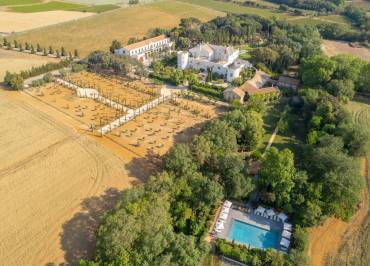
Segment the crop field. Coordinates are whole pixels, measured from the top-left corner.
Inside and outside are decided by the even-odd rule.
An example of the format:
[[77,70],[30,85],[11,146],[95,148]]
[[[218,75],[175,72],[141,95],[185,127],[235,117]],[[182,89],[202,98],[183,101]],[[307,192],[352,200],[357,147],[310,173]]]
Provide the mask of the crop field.
[[76,73],[71,75],[66,78],[66,80],[80,87],[89,88],[94,88],[101,94],[105,97],[113,100],[131,109],[135,109],[151,101],[160,96],[160,87],[156,85],[150,83],[146,83],[139,81],[130,81],[118,79],[116,78],[104,77],[97,74],[85,71],[85,72]]
[[130,150],[139,156],[144,157],[159,157],[167,152],[173,146],[175,142],[185,142],[190,140],[192,136],[199,134],[201,126],[204,122],[219,115],[223,110],[213,105],[198,100],[179,98],[161,104],[154,108],[137,117],[133,120],[110,132],[106,137],[123,147]]
[[95,130],[99,129],[105,124],[113,120],[126,114],[126,113],[121,110],[115,109],[96,101],[92,99],[78,97],[74,91],[58,84],[50,83],[44,86],[36,88],[32,88],[27,91],[34,96],[45,102],[69,116],[81,122],[81,128]]
[[113,5],[100,5],[92,6],[74,3],[65,2],[57,1],[50,1],[52,2],[38,3],[30,5],[22,5],[10,6],[8,7],[9,11],[15,12],[26,13],[30,13],[43,12],[59,10],[70,11],[97,12],[103,12],[114,9],[119,8],[119,6]]
[[64,46],[67,50],[72,51],[77,48],[81,56],[85,56],[92,51],[100,49],[104,50],[108,49],[112,41],[116,39],[125,45],[130,37],[141,37],[147,34],[149,30],[156,27],[167,28],[171,28],[178,25],[181,18],[190,17],[197,17],[203,21],[207,21],[217,16],[224,15],[224,13],[207,8],[176,1],[164,0],[145,5],[135,6],[114,10],[93,16],[88,18],[34,30],[23,33],[13,35],[8,39],[16,39],[23,42],[38,43],[42,46],[47,47],[49,46],[58,47]]
[[358,48],[360,47],[351,47],[347,42],[335,41],[327,40],[323,40],[322,47],[323,51],[328,55],[330,56],[334,56],[340,54],[348,54],[359,58],[365,60],[370,61],[370,49],[369,49],[365,47]]
[[41,0],[0,0],[0,6],[22,5],[31,4],[41,3],[43,1]]
[[222,12],[234,13],[241,14],[252,14],[259,15],[265,17],[273,17],[271,16],[282,17],[287,16],[287,14],[276,12],[274,10],[270,9],[265,9],[261,8],[253,7],[242,6],[231,2],[226,2],[214,0],[180,0],[180,1],[209,8]]
[[5,75],[6,71],[15,72],[20,72],[21,70],[25,70],[29,69],[34,66],[36,67],[49,62],[57,62],[58,60],[53,58],[43,57],[19,52],[0,49],[0,83],[2,82]]
[[51,11],[39,13],[22,13],[8,12],[0,11],[0,32],[11,33],[17,32],[21,32],[34,29],[52,25],[74,20],[88,17],[94,15],[94,13],[85,12],[69,11]]
[[66,125],[69,118],[24,93],[0,91],[0,120],[1,124],[0,155],[1,160],[0,167],[0,260],[3,265],[75,265],[80,258],[91,258],[94,252],[94,233],[99,217],[107,208],[111,208],[118,191],[127,188],[137,181],[123,167],[126,162],[93,140]]

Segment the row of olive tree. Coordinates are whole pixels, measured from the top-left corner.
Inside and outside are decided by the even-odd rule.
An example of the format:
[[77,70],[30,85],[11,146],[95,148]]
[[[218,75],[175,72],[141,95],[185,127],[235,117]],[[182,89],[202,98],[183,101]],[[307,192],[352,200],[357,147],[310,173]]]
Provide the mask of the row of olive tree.
[[79,53],[77,49],[75,49],[72,54],[72,52],[67,52],[65,48],[61,47],[60,51],[59,49],[54,50],[54,49],[51,45],[47,48],[42,48],[39,43],[38,45],[37,43],[36,47],[32,44],[25,42],[24,45],[16,40],[15,39],[12,43],[5,38],[4,38],[2,43],[0,43],[1,46],[6,48],[10,50],[15,49],[21,51],[28,51],[32,54],[41,54],[45,56],[52,55],[58,57],[56,58],[64,57],[75,58],[79,58]]

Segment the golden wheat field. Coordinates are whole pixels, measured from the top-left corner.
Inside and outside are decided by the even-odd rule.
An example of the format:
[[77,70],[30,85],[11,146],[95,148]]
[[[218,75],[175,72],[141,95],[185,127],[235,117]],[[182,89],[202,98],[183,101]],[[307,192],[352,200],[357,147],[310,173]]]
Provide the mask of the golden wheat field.
[[33,67],[39,66],[46,63],[51,62],[58,62],[59,60],[52,58],[34,55],[19,52],[0,49],[0,82],[2,82],[5,75],[6,71],[15,72],[19,72],[23,70],[27,70]]
[[62,263],[73,265],[81,258],[90,258],[94,251],[94,230],[100,216],[106,210],[111,207],[120,190],[129,187],[136,181],[125,168],[126,162],[96,142],[66,124],[73,124],[69,117],[57,112],[28,95],[16,92],[0,91],[0,120],[1,126],[0,153],[0,260],[2,265],[44,265],[51,263],[58,265]]
[[8,12],[0,11],[0,32],[5,32],[9,33],[16,32],[20,32],[33,29],[47,26],[51,25],[75,20],[87,17],[94,15],[94,13],[83,12],[71,11],[52,11],[33,13],[22,13]]

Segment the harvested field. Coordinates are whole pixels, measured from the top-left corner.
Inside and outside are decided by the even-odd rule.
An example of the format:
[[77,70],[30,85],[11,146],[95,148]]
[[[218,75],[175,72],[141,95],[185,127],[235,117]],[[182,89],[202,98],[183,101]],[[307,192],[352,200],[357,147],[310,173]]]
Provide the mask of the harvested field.
[[163,103],[141,115],[129,122],[114,130],[105,137],[110,139],[141,157],[158,157],[164,154],[176,143],[186,142],[190,140],[192,136],[199,134],[201,125],[206,121],[217,116],[222,110],[212,105],[195,100],[180,98]]
[[225,14],[207,8],[180,2],[168,0],[163,0],[145,5],[135,6],[110,11],[88,18],[34,30],[27,32],[13,35],[8,39],[16,39],[22,42],[28,42],[34,44],[40,43],[41,47],[59,47],[64,46],[69,52],[77,48],[81,56],[85,56],[92,51],[100,49],[106,51],[115,38],[124,44],[132,37],[139,38],[147,34],[149,30],[156,27],[165,28],[171,28],[178,25],[181,18],[190,17],[197,17],[203,21],[207,21],[213,18]]
[[370,61],[370,50],[367,48],[363,47],[359,48],[355,47],[351,47],[347,42],[335,41],[327,40],[323,40],[322,47],[323,51],[328,55],[330,56],[334,56],[340,54],[348,54],[359,58],[365,60]]
[[[19,72],[23,70],[27,70],[33,67],[39,66],[46,63],[51,62],[57,62],[60,60],[53,58],[45,57],[34,55],[19,52],[0,49],[0,82],[2,82],[5,75],[6,71],[15,72]],[[1,13],[0,15],[0,21],[1,19]]]
[[23,93],[0,91],[0,119],[1,123],[0,156],[0,260],[3,265],[75,265],[80,258],[91,258],[94,252],[94,232],[100,216],[107,209],[112,207],[114,200],[118,195],[118,191],[131,186],[136,179],[130,178],[123,167],[126,162],[116,156],[110,151],[65,124],[75,122],[69,118]]
[[160,87],[153,84],[146,84],[140,81],[132,81],[124,80],[116,78],[106,77],[93,73],[84,71],[82,72],[70,75],[66,80],[80,87],[87,88],[93,88],[97,90],[101,94],[107,98],[111,99],[117,102],[122,104],[128,108],[135,109],[160,96]]
[[36,13],[22,13],[6,12],[0,11],[0,32],[8,33],[25,31],[42,27],[56,24],[69,21],[76,20],[82,18],[88,17],[94,15],[94,13],[83,12],[71,11],[52,11]]
[[126,114],[126,113],[120,110],[112,108],[92,99],[78,97],[74,91],[57,84],[51,83],[41,87],[28,90],[30,94],[38,98],[76,120],[81,122],[81,127],[84,129],[96,130],[113,120]]

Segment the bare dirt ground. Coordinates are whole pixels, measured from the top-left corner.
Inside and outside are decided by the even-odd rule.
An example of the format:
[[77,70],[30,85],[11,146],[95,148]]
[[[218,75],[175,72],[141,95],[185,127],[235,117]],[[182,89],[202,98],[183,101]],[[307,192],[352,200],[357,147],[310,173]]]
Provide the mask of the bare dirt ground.
[[124,105],[125,106],[130,108],[135,109],[159,97],[160,93],[160,86],[152,84],[147,84],[139,80],[131,81],[119,79],[111,77],[106,77],[90,72],[84,71],[82,72],[73,74],[69,76],[66,80],[80,87],[89,88],[94,88],[101,94],[105,97],[113,100]]
[[0,260],[2,265],[45,265],[49,263],[74,265],[78,259],[92,256],[94,251],[94,230],[100,217],[104,211],[111,207],[119,191],[130,186],[138,181],[125,168],[126,162],[107,149],[71,127],[77,125],[76,121],[24,93],[0,91],[0,134],[0,207]]
[[365,60],[370,61],[370,49],[363,47],[359,48],[355,47],[351,47],[347,42],[335,41],[327,40],[323,40],[322,47],[323,51],[328,55],[330,56],[334,56],[340,54],[347,54],[358,57],[359,58]]
[[2,82],[5,75],[6,71],[15,72],[19,72],[23,70],[27,70],[33,67],[39,66],[46,63],[51,62],[58,62],[58,59],[40,56],[23,53],[15,51],[11,51],[2,49],[0,49],[0,82]]
[[[311,260],[311,265],[316,266],[327,265],[327,259],[337,253],[339,248],[341,245],[343,237],[353,234],[357,229],[361,227],[364,221],[369,216],[369,200],[368,202],[369,194],[368,188],[366,185],[359,208],[359,209],[349,222],[344,222],[335,218],[328,218],[322,226],[316,227],[310,229],[310,244],[309,253]],[[367,166],[368,168],[367,161],[364,157],[361,161],[361,175],[366,178],[368,173]]]
[[50,83],[41,87],[28,89],[27,92],[41,100],[49,104],[62,112],[68,116],[70,116],[81,122],[81,128],[86,129],[90,128],[93,129],[98,129],[109,122],[126,114],[124,112],[110,107],[92,99],[78,97],[74,91],[54,83]]
[[8,12],[0,11],[0,32],[8,33],[25,31],[42,27],[56,24],[69,21],[76,20],[82,18],[88,17],[94,15],[95,13],[82,12],[72,11],[51,11],[35,13],[22,13]]

